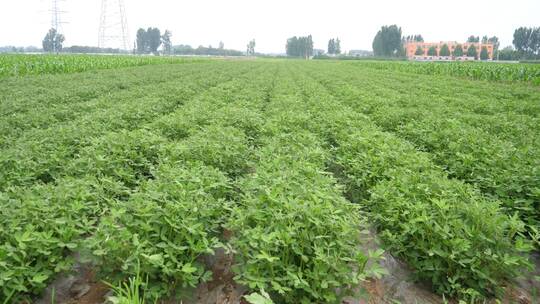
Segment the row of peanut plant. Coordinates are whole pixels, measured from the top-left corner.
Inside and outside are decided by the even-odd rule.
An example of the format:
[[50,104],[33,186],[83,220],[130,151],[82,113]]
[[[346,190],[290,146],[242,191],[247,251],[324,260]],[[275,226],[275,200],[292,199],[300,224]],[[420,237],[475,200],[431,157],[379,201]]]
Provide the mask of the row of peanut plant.
[[[523,238],[524,224],[518,218],[504,215],[498,203],[485,199],[474,189],[459,181],[448,178],[447,174],[432,162],[430,155],[418,151],[409,143],[376,127],[369,118],[355,111],[354,104],[338,98],[313,78],[306,77],[301,86],[303,90],[302,94],[307,101],[311,101],[310,110],[313,114],[313,127],[329,135],[328,140],[334,147],[336,158],[334,162],[336,175],[341,177],[346,186],[349,199],[360,204],[370,215],[388,251],[403,258],[415,271],[417,279],[429,282],[438,293],[473,300],[501,294],[502,282],[518,274],[516,270],[529,265],[521,253],[531,250],[531,244]],[[300,69],[304,75],[318,75],[304,66]]]
[[497,87],[476,82],[474,87],[462,86],[454,82],[447,83],[443,82],[427,83],[423,80],[407,78],[402,75],[391,75],[384,73],[357,73],[357,69],[342,67],[338,69],[328,69],[323,73],[315,73],[321,83],[330,89],[338,98],[350,102],[354,108],[370,116],[373,121],[385,130],[392,132],[414,144],[417,148],[430,153],[436,163],[444,168],[452,178],[457,178],[475,186],[490,198],[501,201],[508,214],[518,213],[528,225],[528,230],[532,238],[538,241],[540,228],[540,119],[538,115],[540,107],[537,101],[540,96],[540,91],[534,88],[518,85]]
[[[190,289],[213,278],[203,258],[222,248],[234,257],[235,281],[280,303],[339,303],[343,297],[354,294],[364,279],[385,273],[377,264],[381,251],[370,252],[363,247],[368,237],[362,232],[374,224],[386,250],[405,261],[413,270],[417,279],[428,283],[439,294],[474,301],[501,295],[504,284],[529,265],[523,254],[532,248],[523,235],[526,226],[518,217],[505,214],[497,197],[486,198],[473,186],[456,179],[448,169],[440,167],[435,151],[421,152],[394,128],[383,127],[374,102],[381,80],[374,80],[361,92],[357,67],[329,62],[319,64],[275,61],[219,62],[143,67],[81,74],[34,77],[4,80],[0,87],[13,93],[0,110],[10,121],[0,127],[0,302],[32,301],[57,276],[71,269],[77,257],[93,264],[100,278],[115,283],[133,276],[149,278],[143,285],[149,298],[184,298]],[[512,141],[505,141],[526,147],[528,140]],[[500,130],[477,127],[488,135]],[[531,124],[535,113],[522,113]],[[381,107],[391,112],[391,104],[381,101]],[[120,74],[126,76],[124,82],[114,79]],[[99,80],[99,74],[114,84]]]
[[[88,235],[94,235],[101,218],[106,214],[118,212],[115,206],[125,202],[144,180],[151,179],[153,168],[157,165],[160,148],[164,141],[162,137],[151,132],[152,123],[166,114],[208,97],[200,96],[200,92],[213,92],[216,97],[229,88],[230,79],[247,71],[247,67],[238,69],[225,75],[206,65],[199,67],[198,77],[189,82],[179,83],[172,82],[162,91],[153,92],[155,97],[147,99],[143,96],[136,100],[111,99],[115,107],[104,111],[97,109],[76,120],[52,125],[46,129],[37,129],[28,131],[14,143],[2,151],[1,205],[2,219],[0,258],[1,277],[0,286],[4,297],[17,298],[40,292],[56,273],[70,269],[73,262],[72,254],[89,247],[81,244]],[[179,97],[187,93],[184,99],[170,98],[171,92],[177,92]]]
[[[28,86],[27,79],[23,82],[17,79],[1,80],[5,93],[0,96],[0,110],[4,117],[0,122],[0,145],[4,145],[16,138],[21,136],[28,130],[37,128],[42,129],[48,128],[52,125],[60,123],[73,121],[97,109],[105,111],[118,105],[118,101],[131,100],[145,98],[165,97],[174,100],[180,101],[194,92],[188,91],[188,86],[200,81],[211,82],[213,78],[205,78],[195,72],[201,67],[197,64],[187,64],[171,67],[163,71],[160,66],[151,66],[144,69],[131,68],[125,69],[122,77],[118,77],[118,70],[104,71],[100,72],[100,77],[91,76],[87,73],[45,77],[37,77],[31,80],[32,86]],[[169,89],[170,84],[179,81],[183,82],[182,91]]]
[[[96,264],[103,279],[120,280],[140,271],[150,279],[148,296],[181,296],[182,289],[210,279],[212,274],[200,261],[201,256],[213,253],[216,248],[227,246],[233,251],[238,262],[238,281],[256,290],[267,289],[289,303],[333,301],[348,293],[365,277],[364,268],[368,258],[359,251],[360,216],[352,205],[343,198],[335,180],[320,172],[328,153],[310,151],[310,147],[303,147],[304,154],[313,156],[313,162],[296,162],[290,171],[307,190],[282,188],[279,199],[272,210],[291,220],[277,225],[254,223],[248,217],[264,216],[263,208],[254,209],[260,191],[267,191],[274,180],[273,169],[262,159],[277,157],[275,152],[284,148],[282,158],[276,158],[273,163],[287,160],[288,144],[297,140],[277,143],[273,135],[275,122],[266,125],[263,111],[272,107],[271,84],[273,69],[260,70],[259,65],[237,67],[226,75],[208,69],[199,73],[214,80],[209,83],[196,81],[196,72],[188,88],[196,85],[205,92],[182,100],[158,93],[154,104],[144,97],[133,101],[120,99],[117,106],[104,110],[98,109],[72,121],[52,123],[47,129],[30,128],[12,145],[4,149],[2,184],[2,246],[0,250],[3,297],[18,301],[38,293],[60,272],[70,270],[75,252]],[[70,125],[80,125],[87,125],[63,136],[57,136]],[[180,95],[184,91],[171,85],[157,89]],[[234,238],[228,243],[223,237],[223,226],[233,231]],[[37,136],[53,143],[45,147],[33,142]],[[273,255],[276,250],[289,258],[277,262]],[[125,115],[135,107],[145,116]],[[312,172],[295,172],[310,163]],[[302,204],[293,208],[286,202],[293,199]],[[262,227],[274,230],[270,237],[262,231]],[[310,191],[321,191],[319,197],[311,197]],[[289,234],[298,230],[305,231],[296,236]],[[15,155],[17,150],[25,153],[19,158]],[[328,271],[335,272],[335,277],[328,277]],[[269,176],[258,177],[266,170]],[[336,287],[344,288],[336,295]],[[249,229],[248,222],[257,226]],[[241,265],[252,265],[244,270]],[[150,112],[159,105],[159,111]]]

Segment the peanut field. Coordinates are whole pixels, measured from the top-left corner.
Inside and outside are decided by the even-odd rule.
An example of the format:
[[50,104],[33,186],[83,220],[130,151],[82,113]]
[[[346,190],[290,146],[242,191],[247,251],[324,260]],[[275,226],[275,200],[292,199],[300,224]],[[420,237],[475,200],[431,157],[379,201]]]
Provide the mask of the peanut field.
[[[346,297],[370,298],[362,286],[389,273],[379,262],[386,253],[408,265],[416,280],[441,298],[476,303],[503,298],[517,276],[536,268],[528,257],[539,250],[540,227],[540,88],[534,76],[471,77],[462,73],[425,72],[398,62],[267,60],[154,59],[150,62],[107,59],[109,63],[85,68],[64,68],[55,72],[4,73],[0,86],[0,303],[31,303],[42,296],[52,281],[74,271],[74,264],[91,264],[97,280],[116,286],[138,276],[143,279],[138,289],[149,302],[183,298],[200,285],[215,280],[215,272],[203,261],[221,251],[231,257],[232,282],[244,288],[246,299],[254,303],[340,303]],[[379,242],[376,250],[366,245],[374,232]]]

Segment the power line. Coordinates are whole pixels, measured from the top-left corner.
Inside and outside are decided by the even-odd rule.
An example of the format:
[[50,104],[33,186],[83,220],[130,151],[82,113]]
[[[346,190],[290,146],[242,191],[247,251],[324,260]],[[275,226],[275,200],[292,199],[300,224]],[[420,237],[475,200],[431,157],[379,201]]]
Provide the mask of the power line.
[[100,22],[98,34],[98,47],[103,48],[108,47],[125,49],[123,50],[128,50],[130,46],[129,39],[129,33],[124,1],[125,0],[102,0]]
[[56,34],[54,35],[56,36],[51,38],[54,40],[53,47],[53,52],[58,53],[57,45],[56,40],[60,34],[59,35],[61,25],[66,23],[62,20],[62,15],[66,13],[66,11],[61,10],[60,7],[60,3],[64,2],[64,0],[52,0],[50,14],[51,12],[51,28],[55,30]]

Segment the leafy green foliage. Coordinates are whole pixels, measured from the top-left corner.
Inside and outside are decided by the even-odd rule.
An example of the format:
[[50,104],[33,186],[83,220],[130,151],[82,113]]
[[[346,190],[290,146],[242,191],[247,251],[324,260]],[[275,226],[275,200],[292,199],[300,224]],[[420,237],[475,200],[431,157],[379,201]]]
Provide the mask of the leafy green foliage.
[[464,53],[463,52],[463,48],[461,44],[458,44],[455,48],[452,55],[455,57],[462,57]]
[[136,275],[139,265],[141,272],[149,276],[151,282],[163,282],[162,290],[167,291],[178,287],[195,286],[201,281],[207,281],[211,275],[197,259],[204,254],[211,254],[219,245],[220,225],[224,220],[227,208],[226,198],[230,190],[228,179],[217,170],[198,163],[187,163],[183,166],[161,165],[154,173],[155,177],[142,185],[138,193],[132,195],[126,203],[121,202],[113,207],[114,211],[102,218],[96,232],[88,241],[93,254],[99,257],[104,271],[113,274],[118,270],[122,270],[122,276],[127,274]]
[[480,58],[481,60],[485,60],[489,59],[489,55],[486,47],[482,47],[480,54]]
[[475,45],[469,45],[469,47],[467,49],[466,55],[469,57],[474,57],[476,59],[478,55],[478,53],[477,49]]
[[[221,61],[63,75],[4,78],[0,85],[9,95],[0,104],[0,180],[0,301],[31,301],[58,273],[71,270],[75,253],[94,261],[99,276],[114,283],[118,301],[139,301],[183,295],[184,287],[192,287],[213,278],[204,261],[221,247],[234,257],[235,280],[251,289],[248,301],[266,303],[338,303],[343,296],[355,293],[363,279],[384,275],[377,261],[384,250],[366,251],[364,231],[369,222],[377,228],[384,249],[405,261],[415,271],[417,279],[428,282],[439,294],[472,301],[499,295],[500,287],[528,264],[523,256],[532,246],[522,235],[538,236],[538,171],[537,92],[531,85],[520,83],[495,85],[449,77],[412,76],[409,72],[422,73],[417,66],[404,63],[281,62],[260,60],[243,62]],[[507,71],[471,64],[472,78],[493,80],[511,75]],[[438,66],[432,72],[444,74]]]
[[195,61],[190,59],[167,57],[143,57],[122,55],[108,56],[84,55],[40,55],[2,54],[0,57],[0,78],[14,76],[37,75],[50,74],[73,73],[104,69],[112,69],[116,68],[154,64],[175,64]]
[[[360,202],[364,201],[381,231],[381,236],[390,251],[402,256],[416,269],[418,278],[427,280],[435,286],[440,293],[463,297],[486,296],[491,292],[497,291],[499,281],[505,276],[515,271],[517,267],[527,265],[526,260],[516,254],[521,250],[527,250],[531,247],[514,247],[512,239],[524,231],[524,225],[517,217],[507,217],[502,215],[497,204],[485,200],[461,183],[449,179],[423,155],[398,140],[379,132],[367,130],[350,134],[344,137],[337,152],[338,162],[344,169],[348,177],[350,190],[365,196],[352,196]],[[469,281],[473,276],[475,280]]]
[[440,50],[439,55],[442,56],[449,56],[451,55],[450,50],[447,44],[443,44]]
[[[518,82],[529,82],[540,86],[540,66],[533,64],[516,64],[494,63],[486,64],[467,62],[446,62],[442,63],[438,62],[388,62],[380,61],[378,62],[362,62],[362,66],[383,70],[401,71],[411,73],[431,75],[444,75],[464,77],[473,79]],[[455,52],[453,56],[458,56]]]

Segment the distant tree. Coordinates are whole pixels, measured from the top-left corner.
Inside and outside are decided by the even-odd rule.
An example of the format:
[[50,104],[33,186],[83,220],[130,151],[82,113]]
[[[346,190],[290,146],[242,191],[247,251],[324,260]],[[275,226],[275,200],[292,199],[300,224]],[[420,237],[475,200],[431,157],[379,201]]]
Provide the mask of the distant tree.
[[540,27],[532,28],[521,27],[515,30],[514,35],[513,43],[518,53],[521,58],[534,59],[540,59]]
[[78,46],[74,45],[76,46],[65,47],[63,48],[63,52],[70,53],[90,53],[97,54],[102,53],[111,54],[126,53],[126,51],[125,50],[121,50],[117,48],[103,48],[88,46]]
[[220,41],[219,44],[219,49],[223,50],[224,49],[224,45],[223,41]]
[[477,55],[478,55],[477,51],[476,46],[472,45],[469,45],[469,46],[467,50],[467,56],[470,57],[475,57],[473,58],[477,59]]
[[532,38],[533,30],[532,28],[521,27],[517,29],[516,29],[514,33],[513,43],[515,48],[518,52],[525,53],[529,51]]
[[453,52],[453,56],[456,57],[462,57],[464,53],[463,50],[463,48],[461,44],[458,44],[455,48]]
[[483,60],[487,60],[489,57],[488,51],[486,47],[484,45],[481,49],[480,55],[480,59]]
[[158,53],[157,50],[161,45],[162,41],[161,40],[161,33],[159,29],[157,28],[148,28],[146,33],[147,43],[149,48],[149,52],[156,54]]
[[336,55],[337,54],[341,54],[340,38],[333,38],[328,41],[328,54]]
[[48,31],[42,42],[43,50],[46,52],[53,52],[57,53],[61,51],[65,37],[61,34],[58,33],[56,29],[52,28]]
[[429,48],[428,51],[428,56],[437,56],[437,48],[434,46],[433,46]]
[[450,50],[447,44],[443,44],[443,45],[440,50],[439,55],[442,56],[449,56],[451,55]]
[[403,38],[404,42],[424,42],[422,35],[409,35]]
[[488,39],[488,43],[494,44],[493,45],[493,54],[494,58],[498,57],[499,48],[500,44],[498,37],[494,36]]
[[309,36],[297,37],[295,36],[288,39],[286,45],[286,52],[288,56],[295,57],[301,57],[307,59],[313,55],[313,44],[312,35],[307,35]]
[[494,49],[498,49],[500,45],[500,42],[497,36],[493,36],[488,39],[488,43],[490,43],[494,45]]
[[335,45],[335,54],[339,54],[337,55],[341,54],[341,52],[340,39],[338,38],[336,38]]
[[165,30],[164,34],[161,37],[161,42],[163,45],[163,53],[169,55],[172,53],[172,44],[171,40],[172,34],[169,30]]
[[253,39],[247,44],[247,48],[246,53],[248,56],[253,56],[255,53],[255,49],[256,43],[254,39]]
[[147,32],[143,28],[139,28],[136,35],[136,49],[138,54],[144,54],[148,53],[149,48],[147,38]]
[[488,38],[489,40],[488,36],[484,35],[482,38],[481,42],[483,43],[481,44],[487,44],[488,42]]
[[328,41],[328,48],[327,53],[330,54],[335,54],[335,48],[336,50],[335,42],[334,38],[333,38]]
[[480,40],[479,36],[476,36],[472,35],[468,37],[467,42],[471,43],[475,43],[480,42]]
[[508,46],[504,48],[500,50],[499,50],[498,54],[499,60],[503,60],[508,61],[513,60],[517,60],[519,59],[519,55],[517,51],[511,46]]
[[375,56],[390,57],[395,57],[399,56],[402,52],[403,47],[402,46],[402,30],[396,25],[392,25],[388,26],[384,26],[379,30],[374,38],[372,45]]
[[419,56],[420,55],[424,55],[424,49],[420,46],[418,46],[415,52],[415,55]]

